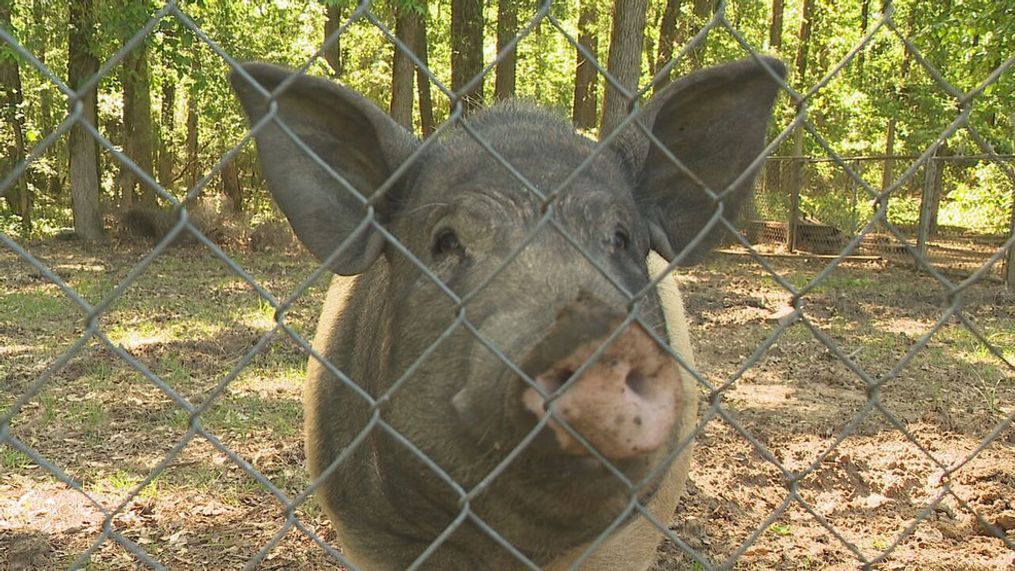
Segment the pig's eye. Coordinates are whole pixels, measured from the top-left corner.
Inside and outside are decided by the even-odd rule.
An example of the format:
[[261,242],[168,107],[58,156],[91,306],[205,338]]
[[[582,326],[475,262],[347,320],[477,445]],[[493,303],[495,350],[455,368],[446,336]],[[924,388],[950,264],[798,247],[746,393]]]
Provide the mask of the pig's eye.
[[630,244],[630,238],[628,234],[625,230],[618,228],[614,233],[609,241],[610,248],[615,252],[619,252],[627,250]]
[[450,254],[455,254],[460,255],[464,253],[464,249],[457,236],[451,229],[446,229],[439,232],[436,236],[432,249],[435,256],[444,256]]

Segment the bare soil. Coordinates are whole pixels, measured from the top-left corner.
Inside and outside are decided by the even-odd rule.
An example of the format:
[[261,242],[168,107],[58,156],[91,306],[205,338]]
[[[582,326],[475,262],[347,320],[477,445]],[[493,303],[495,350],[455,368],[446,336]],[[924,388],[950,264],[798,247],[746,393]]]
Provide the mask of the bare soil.
[[[701,426],[687,495],[670,525],[673,534],[696,552],[694,558],[668,539],[661,545],[656,570],[730,566],[740,569],[853,569],[868,561],[877,569],[1015,569],[1015,365],[1015,300],[994,277],[952,295],[944,284],[900,260],[848,261],[833,267],[830,259],[782,257],[764,259],[782,280],[802,290],[802,317],[791,323],[791,295],[751,255],[722,253],[701,267],[679,270],[699,367],[710,388],[702,387]],[[16,407],[9,434],[32,455],[0,442],[0,569],[64,569],[77,561],[92,569],[127,569],[146,564],[136,551],[172,569],[233,569],[260,557],[259,569],[321,569],[338,567],[317,542],[288,522],[280,497],[296,498],[307,485],[303,464],[299,382],[305,357],[297,341],[275,327],[274,310],[225,264],[203,248],[175,248],[157,259],[98,319],[98,329],[110,342],[89,333],[86,313],[38,270],[5,249],[0,257],[0,415]],[[85,249],[72,243],[33,243],[28,249],[93,305],[102,302],[146,251],[125,246]],[[233,252],[240,266],[277,298],[286,298],[314,269],[305,257],[293,252],[249,254]],[[296,334],[309,338],[324,289],[320,280],[288,308],[284,320]],[[994,251],[995,243],[971,241],[951,244],[961,252],[961,267],[941,266],[944,278],[958,283]],[[295,510],[296,520],[338,549],[332,527],[312,499]],[[161,388],[124,361],[121,351],[165,383]],[[205,408],[195,420],[181,405]],[[811,287],[810,281],[831,266],[828,275]],[[265,475],[260,483],[243,466]]]

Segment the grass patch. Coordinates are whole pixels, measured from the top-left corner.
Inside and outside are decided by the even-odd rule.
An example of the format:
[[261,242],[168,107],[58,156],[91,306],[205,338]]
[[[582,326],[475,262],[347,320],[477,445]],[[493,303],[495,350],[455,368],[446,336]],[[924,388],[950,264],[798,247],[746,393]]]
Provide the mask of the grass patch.
[[39,288],[26,292],[13,292],[0,295],[0,323],[12,325],[18,324],[38,326],[45,322],[66,322],[69,316],[80,317],[84,315],[80,307],[60,291],[50,291],[51,288]]
[[6,471],[15,472],[19,472],[33,464],[33,460],[28,456],[22,452],[8,445],[3,445],[0,449],[0,466]]
[[292,437],[297,435],[302,428],[302,405],[298,399],[269,399],[253,394],[230,395],[216,403],[216,405],[202,415],[202,422],[214,431],[232,434],[249,434],[252,429],[260,432],[264,432],[283,437]]

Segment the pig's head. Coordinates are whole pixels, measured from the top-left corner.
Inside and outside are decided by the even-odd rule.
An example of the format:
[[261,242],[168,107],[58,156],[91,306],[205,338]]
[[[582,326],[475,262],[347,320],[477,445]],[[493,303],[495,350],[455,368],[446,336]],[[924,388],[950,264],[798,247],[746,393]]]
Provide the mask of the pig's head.
[[[328,81],[261,64],[249,64],[232,80],[254,128],[263,172],[273,195],[305,246],[338,275],[378,272],[368,318],[380,321],[377,338],[362,340],[376,354],[371,370],[354,380],[377,398],[395,384],[381,415],[467,490],[504,464],[476,505],[488,498],[486,520],[511,527],[511,520],[554,519],[564,528],[573,520],[610,522],[634,493],[652,494],[651,479],[633,489],[618,474],[635,484],[662,471],[688,427],[689,375],[673,358],[659,300],[645,263],[650,250],[681,264],[697,263],[721,237],[721,216],[731,221],[748,197],[778,85],[773,76],[785,73],[779,61],[743,61],[694,73],[668,87],[642,110],[637,121],[602,146],[583,136],[553,114],[524,103],[501,103],[421,143],[362,96]],[[413,455],[394,442],[378,458]],[[540,542],[519,532],[508,538],[519,547]],[[437,477],[420,487],[448,488]],[[505,464],[503,460],[524,441],[524,450]],[[574,531],[574,542],[589,531]]]

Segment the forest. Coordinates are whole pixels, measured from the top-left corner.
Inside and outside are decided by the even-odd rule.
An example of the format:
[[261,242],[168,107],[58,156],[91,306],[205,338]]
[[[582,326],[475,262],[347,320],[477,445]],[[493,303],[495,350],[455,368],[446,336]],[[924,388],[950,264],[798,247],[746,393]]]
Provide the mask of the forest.
[[[886,218],[902,226],[916,224],[925,168],[909,166],[926,151],[933,150],[937,188],[934,222],[982,233],[1005,234],[1012,214],[1013,79],[1010,70],[1015,21],[1003,2],[988,0],[909,1],[881,4],[867,0],[716,0],[522,2],[459,0],[435,2],[393,1],[356,3],[345,0],[204,0],[162,3],[145,0],[1,0],[0,5],[0,145],[5,151],[0,159],[0,231],[27,239],[71,231],[85,241],[103,239],[131,209],[167,210],[182,201],[208,221],[230,221],[246,229],[276,217],[258,174],[252,144],[236,149],[247,129],[226,81],[233,61],[263,60],[306,69],[308,73],[330,77],[361,91],[422,137],[435,132],[459,101],[466,111],[501,98],[526,97],[556,108],[593,136],[618,121],[628,106],[606,76],[646,97],[681,73],[758,52],[777,56],[788,64],[791,96],[782,97],[771,136],[778,135],[802,109],[807,123],[781,142],[761,181],[756,216],[785,221],[792,199],[786,157],[809,160],[797,209],[804,215],[852,232],[870,215],[871,194],[890,189],[892,201]],[[415,56],[395,48],[395,38]]]

